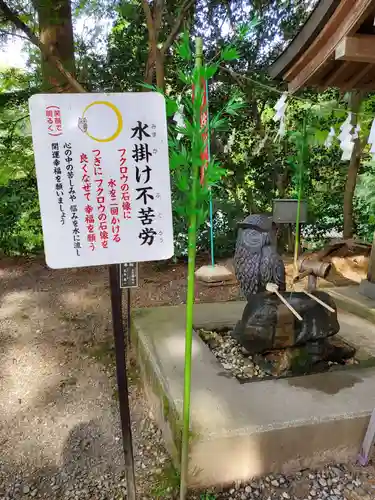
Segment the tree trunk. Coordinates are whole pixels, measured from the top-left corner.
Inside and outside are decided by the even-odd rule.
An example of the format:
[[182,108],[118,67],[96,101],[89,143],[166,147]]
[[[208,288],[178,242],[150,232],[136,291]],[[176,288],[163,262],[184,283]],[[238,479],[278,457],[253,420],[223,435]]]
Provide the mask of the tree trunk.
[[[156,74],[156,86],[164,91],[165,87],[165,78],[164,61],[164,57],[160,50],[157,47],[153,40],[150,40],[150,48],[148,58],[146,65],[145,76],[145,82],[150,85],[154,84],[155,72]],[[152,47],[153,43],[155,45]]]
[[145,71],[145,81],[150,85],[154,83],[155,71],[157,76],[156,80],[157,86],[164,90],[164,62],[160,52],[160,48],[158,47],[158,43],[164,7],[164,0],[155,0],[151,6],[150,5],[147,0],[143,0],[143,8],[146,18],[149,41],[149,49],[148,58]]
[[146,64],[144,79],[147,84],[151,85],[153,84],[155,68],[154,65],[154,59],[153,54],[151,48],[149,49],[148,58]]
[[[344,239],[352,238],[354,233],[353,206],[353,200],[361,158],[361,143],[358,137],[354,142],[354,146],[348,169],[347,177],[345,187],[344,195],[343,214],[344,218],[343,235]],[[350,97],[349,104],[349,108],[353,113],[357,113],[359,110],[362,98],[362,94],[358,91],[352,91]],[[357,114],[352,114],[352,125],[356,126],[358,121]]]
[[374,270],[375,272],[375,234],[374,232],[373,238],[372,247],[369,259],[367,275],[367,280],[372,283],[374,283],[375,281]]
[[161,52],[157,47],[156,52],[156,61],[155,65],[156,73],[156,81],[157,87],[163,90],[164,92],[165,88],[165,76],[164,61],[164,57]]
[[159,40],[163,16],[165,9],[165,0],[155,0],[150,4],[148,0],[142,0],[142,4],[146,19],[149,41],[149,49],[148,58],[145,71],[145,82],[151,85],[154,81],[155,73],[156,75],[156,83],[157,87],[163,90],[165,89],[165,57],[168,50],[175,40],[181,29],[184,20],[188,14],[189,10],[194,6],[194,0],[184,0],[181,5],[181,9],[171,30],[165,42],[161,45]]
[[[66,69],[73,75],[75,74],[74,47],[72,20],[71,4],[70,0],[33,0],[34,6],[38,13],[40,40],[47,48],[50,53],[58,58]],[[46,58],[42,57],[42,65],[43,87],[46,92],[68,92],[73,90],[67,82],[63,75],[55,68],[49,64]]]

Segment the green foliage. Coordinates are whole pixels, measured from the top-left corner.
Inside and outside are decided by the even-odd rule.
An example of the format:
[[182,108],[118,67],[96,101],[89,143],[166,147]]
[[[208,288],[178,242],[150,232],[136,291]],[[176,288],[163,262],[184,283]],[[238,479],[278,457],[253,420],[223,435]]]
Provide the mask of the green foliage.
[[175,468],[171,462],[168,462],[164,467],[153,479],[153,487],[151,493],[153,498],[162,500],[174,494],[178,494],[178,489],[180,482],[180,476],[179,471]]
[[[303,116],[307,124],[307,142],[303,164],[303,195],[309,206],[309,224],[303,226],[303,236],[314,242],[322,241],[330,230],[341,232],[343,224],[343,199],[348,163],[342,161],[337,139],[329,150],[323,144],[331,126],[338,132],[347,112],[348,99],[332,89],[319,93],[307,90],[298,95],[310,101],[294,100],[289,104],[287,114],[287,136],[280,141],[275,141],[278,124],[273,121],[273,106],[280,95],[267,87],[277,85],[270,81],[267,72],[268,66],[298,31],[316,2],[301,0],[297,2],[284,2],[265,0],[219,2],[215,0],[196,0],[194,12],[187,17],[185,29],[177,45],[173,45],[165,54],[165,65],[168,121],[170,125],[171,171],[176,255],[185,255],[187,246],[187,218],[189,211],[190,168],[197,167],[203,143],[196,115],[198,110],[191,101],[191,85],[200,76],[209,80],[210,134],[212,160],[206,173],[206,184],[199,187],[199,217],[201,225],[197,240],[198,251],[209,250],[209,227],[207,219],[208,188],[212,183],[215,241],[215,252],[218,257],[232,255],[235,247],[236,223],[249,213],[271,211],[273,197],[296,197],[298,188]],[[0,168],[1,210],[7,215],[0,220],[1,251],[8,253],[33,252],[41,248],[41,232],[26,99],[40,88],[40,54],[31,49],[26,72],[13,69],[0,70]],[[76,0],[72,4],[75,27],[78,20],[109,18],[113,21],[109,34],[99,30],[97,23],[88,22],[85,34],[75,32],[77,76],[89,91],[136,91],[143,80],[149,48],[147,28],[141,0],[103,0]],[[373,185],[374,165],[366,161],[367,147],[364,154],[353,208],[357,234],[363,238],[372,239],[375,190]],[[159,40],[165,41],[175,25],[182,3],[176,0],[166,0]],[[203,38],[207,64],[202,67],[200,75],[193,71],[192,43],[188,34],[188,30]],[[360,116],[361,140],[365,143],[375,111],[375,97],[370,93],[361,105],[361,111],[368,113]],[[38,31],[34,10],[29,0],[12,1],[11,5],[25,13],[24,19]],[[181,131],[172,124],[179,94],[184,97],[185,121]],[[223,151],[233,130],[236,134],[230,151]],[[9,22],[1,26],[10,33]],[[176,141],[177,133],[182,133],[182,140]],[[196,106],[202,97],[197,93]]]
[[222,50],[221,57],[223,61],[231,61],[235,60],[239,58],[239,53],[236,47],[231,46],[227,46],[229,47],[226,47]]
[[356,194],[354,202],[354,207],[356,208],[357,218],[357,231],[360,236],[366,240],[371,241],[375,230],[375,161],[370,161],[365,164],[366,171],[359,176],[359,181],[357,185]]
[[33,254],[41,250],[43,245],[40,216],[36,185],[36,181],[34,177],[29,177],[19,180],[12,180],[5,186],[0,186],[0,248],[3,253],[10,255],[16,255]]
[[[193,171],[201,169],[202,165],[202,157],[205,147],[204,134],[208,134],[208,123],[201,125],[201,114],[207,112],[207,105],[203,105],[205,79],[208,75],[212,78],[217,73],[219,65],[224,59],[224,55],[232,57],[236,54],[229,48],[223,50],[218,63],[200,67],[196,67],[191,71],[184,74],[184,83],[188,83],[187,91],[181,96],[181,102],[184,107],[184,126],[170,126],[169,142],[170,150],[170,166],[175,184],[180,194],[175,200],[174,209],[179,216],[188,220],[193,211],[197,211],[197,227],[201,226],[207,219],[208,211],[209,191],[225,174],[225,170],[213,156],[206,164],[203,182],[200,182],[195,193],[196,199],[192,202],[192,184],[194,175]],[[244,105],[238,95],[234,95],[224,105],[210,120],[210,130],[222,130],[228,128],[228,117],[236,115]],[[190,60],[193,65],[193,58],[190,48],[189,36],[184,32],[177,47],[177,52],[186,60]],[[167,97],[167,111],[171,117],[178,108],[177,102],[172,97]],[[189,91],[194,86],[193,99]],[[182,139],[177,137],[182,135]]]

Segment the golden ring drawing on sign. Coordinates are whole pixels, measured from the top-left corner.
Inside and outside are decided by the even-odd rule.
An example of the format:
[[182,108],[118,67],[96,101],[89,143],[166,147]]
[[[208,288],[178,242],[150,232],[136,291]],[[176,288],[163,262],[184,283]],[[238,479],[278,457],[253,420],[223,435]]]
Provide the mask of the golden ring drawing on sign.
[[[121,132],[123,127],[123,120],[122,116],[120,112],[116,106],[110,102],[106,101],[95,101],[87,105],[83,112],[82,117],[79,118],[78,122],[78,126],[80,130],[93,140],[97,142],[110,142],[117,138]],[[96,137],[89,133],[88,128],[88,121],[86,115],[87,111],[95,105],[102,105],[106,106],[112,110],[115,114],[117,123],[115,132],[111,136],[102,138]]]

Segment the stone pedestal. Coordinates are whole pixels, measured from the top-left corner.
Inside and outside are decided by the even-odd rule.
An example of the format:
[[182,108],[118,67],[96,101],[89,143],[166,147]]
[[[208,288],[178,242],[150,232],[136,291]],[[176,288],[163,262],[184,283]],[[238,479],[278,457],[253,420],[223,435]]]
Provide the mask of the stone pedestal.
[[206,265],[199,268],[195,273],[196,278],[201,281],[207,284],[226,283],[235,283],[236,279],[232,272],[224,266],[220,265],[216,265],[214,266],[210,265]]

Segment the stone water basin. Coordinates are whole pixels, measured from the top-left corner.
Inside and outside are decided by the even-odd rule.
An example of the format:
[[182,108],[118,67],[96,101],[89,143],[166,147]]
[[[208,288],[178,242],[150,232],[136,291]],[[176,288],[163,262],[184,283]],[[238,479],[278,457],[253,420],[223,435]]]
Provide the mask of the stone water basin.
[[[270,473],[289,473],[309,467],[316,467],[331,462],[346,462],[357,456],[372,411],[375,405],[375,368],[372,361],[375,356],[375,324],[339,310],[340,338],[356,348],[356,358],[360,364],[323,373],[287,378],[260,379],[255,383],[242,383],[227,372],[197,332],[202,329],[208,331],[233,328],[242,314],[245,302],[233,302],[195,305],[191,407],[190,485],[197,487],[220,486]],[[145,392],[155,417],[163,433],[168,449],[178,465],[180,446],[184,366],[185,306],[174,306],[139,310],[134,314],[132,335]]]

